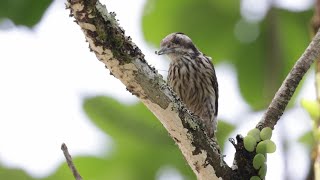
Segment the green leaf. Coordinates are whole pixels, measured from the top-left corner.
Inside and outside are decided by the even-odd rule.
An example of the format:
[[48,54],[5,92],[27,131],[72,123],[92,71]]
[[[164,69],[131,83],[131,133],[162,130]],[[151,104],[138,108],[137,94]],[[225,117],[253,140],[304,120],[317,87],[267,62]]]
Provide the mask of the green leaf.
[[0,3],[0,19],[3,18],[8,18],[12,20],[16,25],[24,25],[30,27],[31,27],[37,24],[40,20],[45,11],[48,7],[51,4],[52,0],[42,0],[38,1],[30,0],[1,0]]
[[35,179],[30,176],[24,171],[20,169],[12,168],[13,169],[5,168],[0,166],[0,179],[5,180],[33,180]]
[[89,98],[84,101],[84,109],[87,114],[92,121],[100,128],[105,132],[110,135],[114,138],[124,138],[130,141],[133,139],[146,142],[147,143],[154,144],[156,141],[156,145],[160,146],[164,144],[173,144],[173,141],[168,136],[166,131],[161,124],[150,111],[145,108],[143,104],[140,103],[138,104],[126,106],[113,99],[107,97],[101,96],[96,96],[98,97]]
[[320,105],[318,101],[316,100],[312,100],[302,99],[301,102],[301,104],[303,107],[309,114],[312,119],[317,121],[320,117]]
[[[106,179],[119,180],[137,180],[142,178],[140,177],[144,177],[147,179],[154,179],[154,175],[157,171],[152,164],[144,164],[146,161],[142,160],[137,161],[136,159],[130,159],[130,161],[125,157],[107,158],[85,157],[79,157],[74,159],[75,166],[76,166],[83,179],[98,180]],[[72,174],[65,162],[55,173],[49,177],[43,180],[57,180],[55,179],[64,180],[68,180],[73,179]],[[142,168],[143,164],[149,167]]]
[[307,131],[307,132],[300,136],[298,140],[299,142],[303,144],[311,150],[314,146],[315,145],[315,141],[312,131]]
[[235,126],[234,125],[229,123],[225,121],[219,120],[217,130],[216,136],[221,149],[223,150],[225,145],[225,141],[226,143],[228,139],[229,138],[231,133],[235,130]]

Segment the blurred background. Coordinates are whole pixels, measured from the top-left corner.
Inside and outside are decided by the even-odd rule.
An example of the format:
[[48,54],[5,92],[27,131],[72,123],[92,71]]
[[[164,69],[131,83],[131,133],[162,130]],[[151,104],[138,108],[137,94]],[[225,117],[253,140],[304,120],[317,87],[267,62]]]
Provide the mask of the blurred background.
[[[82,32],[69,16],[64,0],[44,0],[37,2],[30,0],[0,0],[0,179],[21,180],[30,180],[73,179],[71,172],[67,167],[60,147],[63,142],[67,144],[77,167],[84,179],[97,180],[107,179],[120,180],[139,180],[143,179],[170,180],[189,180],[196,179],[177,147],[157,119],[115,78],[108,71],[89,49]],[[259,120],[286,75],[307,46],[311,38],[310,22],[313,14],[314,0],[245,0],[233,1],[195,0],[103,0],[109,12],[115,12],[121,25],[146,56],[146,60],[166,78],[169,61],[164,57],[159,57],[153,53],[158,49],[161,39],[171,32],[185,32],[203,52],[212,58],[215,65],[219,84],[219,115],[218,138],[226,156],[225,160],[231,166],[235,150],[226,139],[240,134],[245,135]],[[267,179],[280,180],[284,179],[297,180],[306,178],[310,170],[311,121],[309,115],[300,105],[301,99],[315,99],[314,68],[311,68],[296,92],[281,120],[276,126],[273,138],[277,145],[277,152],[268,156],[268,166]]]

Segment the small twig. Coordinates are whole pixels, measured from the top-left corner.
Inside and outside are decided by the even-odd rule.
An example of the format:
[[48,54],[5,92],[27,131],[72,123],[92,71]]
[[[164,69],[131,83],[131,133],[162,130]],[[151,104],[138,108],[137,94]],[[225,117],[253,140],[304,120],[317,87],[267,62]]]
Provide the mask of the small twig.
[[61,146],[61,150],[62,150],[66,159],[68,165],[73,174],[73,176],[74,176],[76,180],[82,180],[82,178],[80,174],[78,172],[72,160],[72,158],[68,151],[68,149],[65,143],[64,142]]
[[299,83],[313,62],[319,57],[320,53],[320,35],[319,30],[305,51],[296,63],[284,81],[273,99],[264,115],[261,120],[256,127],[260,129],[265,127],[269,127],[274,128],[274,127],[280,118],[284,111],[289,101],[293,95]]

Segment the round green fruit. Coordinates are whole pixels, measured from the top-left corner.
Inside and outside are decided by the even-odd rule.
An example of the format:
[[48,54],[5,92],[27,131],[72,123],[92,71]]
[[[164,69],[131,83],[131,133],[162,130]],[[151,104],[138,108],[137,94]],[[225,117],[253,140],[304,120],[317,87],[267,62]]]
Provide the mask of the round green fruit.
[[320,105],[318,101],[314,100],[302,99],[301,103],[304,108],[305,109],[307,110],[312,119],[316,120],[317,119],[320,117],[320,113],[319,108],[320,110]]
[[261,140],[266,140],[271,139],[272,133],[272,129],[270,127],[266,127],[262,129],[260,133],[260,136]]
[[254,151],[256,144],[257,143],[255,138],[253,136],[249,135],[248,134],[245,138],[244,136],[244,146],[247,151],[252,152]]
[[261,178],[257,176],[253,176],[249,179],[252,180],[261,180]]
[[256,142],[259,142],[261,140],[260,137],[260,130],[256,128],[255,128],[251,130],[246,134],[249,135],[253,136],[256,140]]
[[256,154],[253,160],[253,167],[258,170],[263,164],[264,166],[264,164],[266,161],[266,159],[264,155],[262,154]]
[[256,152],[262,154],[266,154],[267,152],[267,147],[265,142],[264,141],[260,141],[262,142],[259,142],[256,148]]
[[264,179],[266,175],[267,170],[267,166],[268,165],[264,164],[263,165],[260,169],[258,173],[261,179]]
[[270,140],[266,140],[264,141],[266,145],[266,152],[269,153],[274,153],[276,150],[276,146],[274,142]]

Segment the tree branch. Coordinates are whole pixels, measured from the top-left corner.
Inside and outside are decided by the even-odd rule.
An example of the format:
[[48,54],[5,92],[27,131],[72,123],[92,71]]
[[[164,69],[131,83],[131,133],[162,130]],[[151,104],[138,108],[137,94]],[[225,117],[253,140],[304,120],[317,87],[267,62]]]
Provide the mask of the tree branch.
[[320,35],[319,30],[305,51],[295,64],[277,92],[267,110],[263,116],[261,120],[257,125],[257,128],[261,129],[265,127],[269,127],[273,129],[276,124],[282,115],[289,101],[294,93],[302,78],[310,67],[313,62],[319,57],[320,53]]
[[81,28],[89,45],[90,50],[94,52],[99,60],[110,70],[111,74],[121,81],[132,94],[137,96],[155,115],[161,122],[179,147],[191,168],[200,180],[217,179],[221,177],[224,179],[238,179],[239,177],[221,158],[219,147],[216,141],[208,138],[200,123],[201,121],[195,117],[184,107],[179,99],[167,85],[162,76],[158,74],[155,68],[148,65],[141,51],[131,40],[131,38],[124,35],[124,31],[119,25],[115,17],[115,13],[108,13],[106,8],[96,0],[68,0],[67,8],[69,8],[71,12],[70,16],[74,17],[76,22]]
[[61,150],[62,150],[66,159],[67,163],[69,167],[72,172],[72,173],[76,180],[82,180],[82,178],[76,168],[72,160],[72,158],[68,151],[68,149],[65,143],[64,142],[61,146]]

